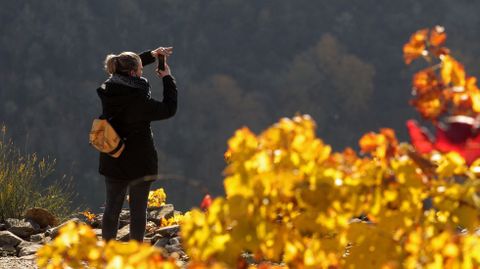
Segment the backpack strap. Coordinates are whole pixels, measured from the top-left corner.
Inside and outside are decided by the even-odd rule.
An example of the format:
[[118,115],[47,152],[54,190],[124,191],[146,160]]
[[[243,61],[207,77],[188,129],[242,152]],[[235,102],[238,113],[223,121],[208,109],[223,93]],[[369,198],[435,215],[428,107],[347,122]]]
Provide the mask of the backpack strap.
[[116,148],[106,154],[112,155],[114,155],[124,146],[124,142],[125,143],[123,139],[120,139],[118,144]]

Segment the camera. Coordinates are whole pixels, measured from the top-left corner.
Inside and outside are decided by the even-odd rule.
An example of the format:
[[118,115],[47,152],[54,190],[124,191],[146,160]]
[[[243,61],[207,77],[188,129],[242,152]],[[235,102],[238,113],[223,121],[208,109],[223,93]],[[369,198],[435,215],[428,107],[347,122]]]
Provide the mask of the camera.
[[158,69],[162,71],[166,70],[165,69],[166,56],[164,55],[158,55]]

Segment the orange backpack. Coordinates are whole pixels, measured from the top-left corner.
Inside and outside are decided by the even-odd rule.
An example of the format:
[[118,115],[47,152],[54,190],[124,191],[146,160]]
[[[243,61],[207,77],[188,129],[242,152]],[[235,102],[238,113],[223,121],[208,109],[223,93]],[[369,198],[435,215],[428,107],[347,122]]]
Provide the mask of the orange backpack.
[[107,119],[94,119],[91,130],[89,136],[89,143],[95,148],[101,152],[105,153],[111,156],[111,157],[118,158],[124,150],[125,146],[124,140],[119,136]]

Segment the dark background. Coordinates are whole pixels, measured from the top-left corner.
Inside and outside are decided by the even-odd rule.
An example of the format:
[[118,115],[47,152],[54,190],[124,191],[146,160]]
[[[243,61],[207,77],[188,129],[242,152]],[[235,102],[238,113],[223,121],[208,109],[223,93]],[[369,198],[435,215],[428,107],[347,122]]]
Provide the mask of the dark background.
[[[478,32],[480,24],[480,1],[414,0],[379,1],[367,0],[306,1],[270,0],[263,1],[219,0],[201,1],[196,0],[92,1],[8,1],[2,0],[0,8],[0,123],[6,124],[8,133],[23,150],[57,158],[57,179],[64,174],[73,176],[78,199],[74,202],[97,210],[103,204],[104,192],[103,178],[97,173],[97,152],[88,146],[88,135],[92,119],[100,113],[100,104],[95,90],[107,77],[102,62],[107,54],[129,50],[137,52],[162,46],[174,46],[174,55],[168,60],[179,87],[179,110],[173,119],[152,123],[161,172],[200,183],[201,188],[177,179],[155,184],[166,188],[168,200],[181,210],[199,204],[205,188],[215,195],[222,195],[222,170],[225,166],[223,156],[228,138],[239,128],[245,125],[257,133],[283,117],[292,117],[297,112],[311,114],[318,124],[318,135],[338,151],[348,146],[357,148],[357,142],[363,133],[383,127],[395,128],[400,140],[407,141],[405,120],[418,117],[409,103],[411,75],[422,65],[404,66],[401,48],[415,30],[439,24],[445,26],[448,34],[447,45],[456,57],[466,65],[467,73],[477,77],[479,71],[480,39]],[[146,67],[144,75],[151,81],[154,97],[161,97],[162,88],[151,67]]]

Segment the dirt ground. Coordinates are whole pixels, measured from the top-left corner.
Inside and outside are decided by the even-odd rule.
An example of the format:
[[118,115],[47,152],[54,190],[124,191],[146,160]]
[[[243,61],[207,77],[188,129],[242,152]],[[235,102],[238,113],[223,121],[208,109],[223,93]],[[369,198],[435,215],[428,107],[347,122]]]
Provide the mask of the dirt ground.
[[37,265],[36,267],[35,256],[33,255],[29,256],[19,257],[0,257],[0,269],[38,269]]

